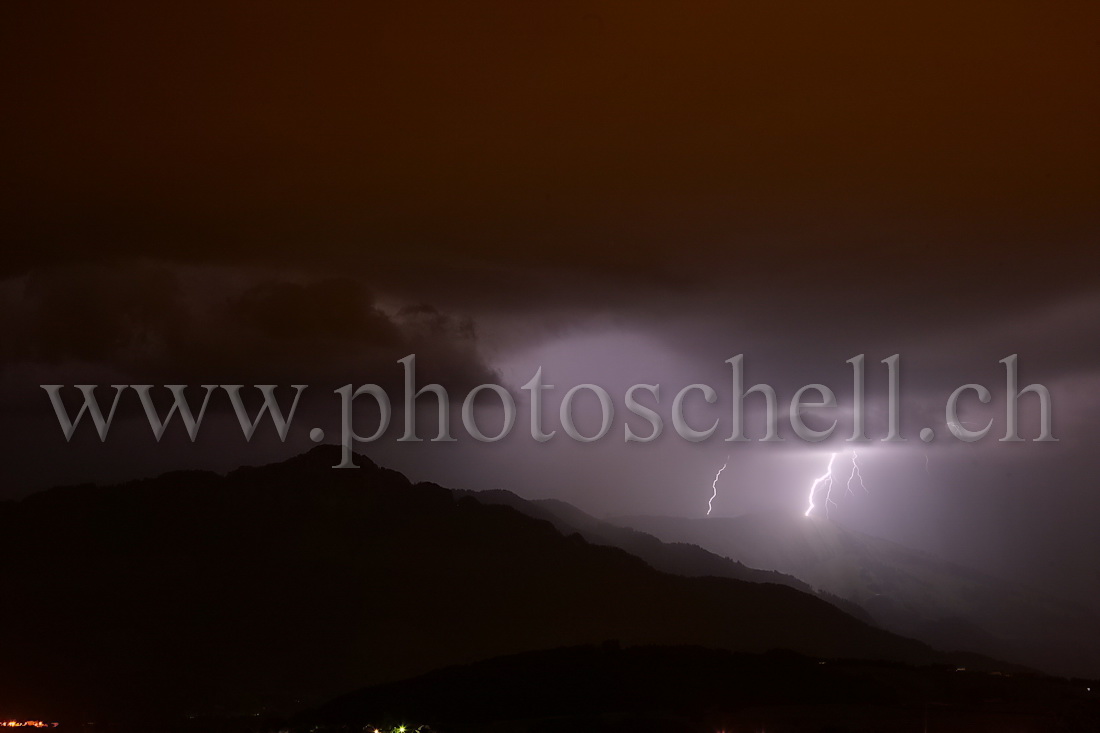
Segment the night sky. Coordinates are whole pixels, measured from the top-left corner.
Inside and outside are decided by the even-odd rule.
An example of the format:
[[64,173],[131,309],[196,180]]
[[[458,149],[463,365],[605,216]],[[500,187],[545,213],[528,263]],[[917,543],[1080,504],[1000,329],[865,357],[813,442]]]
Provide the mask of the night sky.
[[[730,373],[724,360],[744,353],[748,381],[773,384],[784,407],[801,384],[823,382],[850,403],[850,357],[867,354],[871,437],[881,438],[886,356],[901,354],[904,445],[869,444],[860,453],[870,493],[840,502],[834,520],[1077,600],[1100,604],[1100,461],[1100,271],[1094,251],[1100,231],[1100,6],[1082,3],[802,4],[513,3],[423,4],[337,5],[267,3],[197,6],[6,4],[0,12],[4,154],[0,283],[3,499],[62,483],[115,481],[180,468],[224,469],[282,458],[310,447],[307,427],[323,424],[334,437],[337,385],[377,382],[399,403],[400,357],[416,352],[419,382],[440,381],[457,396],[488,380],[519,390],[540,365],[558,392],[587,381],[608,388],[618,408],[610,435],[594,444],[531,441],[522,402],[515,432],[501,443],[399,443],[400,419],[381,441],[358,449],[413,478],[461,488],[508,488],[528,498],[561,498],[597,515],[704,515],[714,473],[732,452],[714,507],[718,515],[805,506],[806,488],[842,444],[777,443],[727,444]],[[87,425],[67,444],[40,384],[310,384],[286,444],[268,427],[246,444],[224,399],[194,445],[177,424],[158,446],[132,394],[104,444]],[[682,386],[701,381],[718,389],[719,403],[692,407],[698,425],[723,420],[712,440],[688,444],[670,429],[655,443],[625,444],[623,393],[638,382],[662,385],[662,413]],[[1053,394],[1055,443],[1039,443],[1034,396],[1022,397],[1024,443],[1004,443],[1004,357],[1019,353],[1021,386],[1040,381]],[[968,381],[984,383],[995,395],[972,419],[995,419],[992,435],[974,445],[951,441],[942,421],[947,394]],[[930,446],[916,439],[922,426],[938,428]],[[434,436],[430,404],[420,434]]]

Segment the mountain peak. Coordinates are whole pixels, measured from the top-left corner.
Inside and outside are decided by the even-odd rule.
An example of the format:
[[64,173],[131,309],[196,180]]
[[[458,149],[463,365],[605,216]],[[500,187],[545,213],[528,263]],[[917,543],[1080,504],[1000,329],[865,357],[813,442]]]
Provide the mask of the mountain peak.
[[[321,444],[278,462],[257,466],[243,466],[230,473],[235,474],[261,472],[268,472],[276,468],[280,474],[288,472],[311,472],[332,469],[342,462],[342,447],[334,444]],[[373,471],[381,470],[379,466],[368,457],[360,453],[353,452],[353,459],[356,466]]]

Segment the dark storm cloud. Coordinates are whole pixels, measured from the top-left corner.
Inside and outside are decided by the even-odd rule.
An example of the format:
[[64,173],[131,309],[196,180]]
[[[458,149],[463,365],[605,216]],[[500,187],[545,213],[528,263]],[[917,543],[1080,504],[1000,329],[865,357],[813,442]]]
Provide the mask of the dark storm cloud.
[[[38,269],[2,283],[4,332],[15,335],[5,351],[5,372],[72,377],[61,383],[84,383],[90,375],[111,375],[110,381],[141,383],[287,383],[324,384],[375,381],[393,389],[400,385],[401,369],[394,361],[412,352],[425,355],[419,371],[425,380],[436,379],[452,387],[468,387],[492,380],[493,374],[476,351],[477,334],[471,322],[423,305],[386,313],[377,306],[375,297],[360,280],[341,278],[304,278],[299,275],[238,268],[179,268],[146,261],[109,266],[77,265]],[[25,385],[4,395],[9,405],[27,400]]]
[[352,280],[324,280],[303,284],[280,282],[262,282],[250,287],[228,305],[228,312],[239,319],[258,335],[276,341],[291,339],[319,343],[329,339],[344,340],[349,332],[357,334],[365,340],[383,345],[396,345],[399,340],[398,330],[390,320],[372,306],[361,284]]
[[[6,139],[13,140],[5,173],[3,270],[23,287],[9,316],[13,361],[23,364],[93,363],[168,379],[280,378],[307,371],[324,378],[413,348],[440,353],[419,363],[469,383],[486,372],[467,337],[470,322],[441,322],[428,310],[399,310],[414,303],[474,317],[498,350],[548,341],[597,320],[648,328],[685,354],[715,362],[743,350],[754,353],[781,387],[812,381],[809,373],[858,353],[907,351],[944,371],[966,353],[985,360],[1032,345],[1047,355],[1046,375],[1089,372],[1091,351],[1060,346],[1081,339],[1081,327],[1063,324],[1024,335],[996,330],[1024,315],[1091,298],[1100,288],[1086,245],[1098,234],[1094,203],[1100,195],[1095,8],[1002,3],[993,11],[945,4],[907,8],[870,3],[831,8],[813,4],[772,7],[585,2],[546,6],[330,6],[319,12],[282,4],[178,10],[142,6],[8,7],[2,24]],[[188,268],[250,273],[248,283],[204,290],[178,280]],[[382,313],[373,299],[392,299],[398,310]]]
[[[75,358],[141,364],[145,378],[275,380],[306,372],[349,375],[351,365],[378,363],[377,353],[432,346],[430,312],[378,314],[366,293],[476,316],[487,340],[503,349],[539,343],[607,319],[657,332],[673,347],[709,363],[746,350],[782,389],[839,375],[850,355],[902,352],[924,361],[915,381],[954,371],[965,353],[996,367],[993,357],[1041,346],[1046,376],[1090,367],[1079,326],[992,338],[1000,324],[1100,293],[1100,275],[1088,264],[1100,193],[1095,25],[1094,9],[1000,3],[995,13],[946,5],[907,9],[882,6],[751,8],[743,6],[576,3],[543,8],[418,6],[330,7],[318,14],[287,5],[221,8],[204,14],[145,8],[8,8],[5,32],[5,138],[15,141],[6,170],[10,194],[0,198],[8,254],[0,264],[11,276],[71,263],[99,264],[102,288],[79,282],[54,286],[10,347],[49,362]],[[169,272],[175,267],[298,272],[303,282],[275,281],[185,307]],[[422,353],[420,368],[479,382],[476,356]],[[141,277],[104,272],[139,259],[154,262]]]
[[6,361],[36,361],[54,363],[69,361],[104,362],[150,358],[178,347],[188,325],[177,276],[164,267],[110,268],[103,266],[62,266],[57,268],[39,269],[4,283],[4,330],[16,337],[10,341]]

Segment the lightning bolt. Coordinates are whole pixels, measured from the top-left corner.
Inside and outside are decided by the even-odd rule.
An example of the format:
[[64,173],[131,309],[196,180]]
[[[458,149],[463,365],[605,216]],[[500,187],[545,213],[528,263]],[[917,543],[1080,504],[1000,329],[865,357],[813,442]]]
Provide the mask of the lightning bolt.
[[[832,498],[832,491],[835,485],[835,478],[833,474],[833,466],[838,453],[831,453],[825,473],[813,480],[809,489],[808,506],[803,516],[809,517],[817,506],[814,500],[818,493],[820,488],[824,487],[825,495],[824,504],[826,517],[829,517],[830,507],[838,507],[837,503]],[[846,483],[845,496],[850,495],[854,496],[853,483],[857,482],[866,493],[870,493],[862,474],[857,451],[851,450],[851,471]]]
[[830,496],[833,482],[832,471],[832,466],[837,454],[831,452],[826,472],[815,479],[810,486],[808,501],[808,508],[803,516],[809,517],[815,508],[814,497],[819,486],[825,483],[827,489],[826,500],[826,513],[828,517],[828,506],[831,501]]
[[867,494],[869,492],[864,482],[858,462],[858,457],[856,451],[852,450],[852,471],[847,482],[846,495],[854,495],[852,488],[852,481],[858,479],[859,484]]
[[717,482],[722,473],[727,467],[729,459],[729,455],[728,454],[723,465],[716,474],[712,483],[712,488],[713,492],[708,502],[707,517],[711,514],[713,506],[712,507],[713,502],[717,495]]

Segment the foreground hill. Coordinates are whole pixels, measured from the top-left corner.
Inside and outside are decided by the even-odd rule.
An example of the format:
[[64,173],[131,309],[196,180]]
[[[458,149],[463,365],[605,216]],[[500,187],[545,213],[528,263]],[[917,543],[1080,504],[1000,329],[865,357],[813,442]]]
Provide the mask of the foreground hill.
[[625,517],[614,522],[654,535],[664,541],[692,543],[750,566],[793,575],[816,589],[859,605],[878,625],[944,649],[964,649],[1017,662],[1058,674],[1100,677],[1100,632],[1092,612],[886,540],[856,532],[829,520],[775,512],[721,518]]
[[917,668],[894,664],[811,659],[788,653],[750,655],[698,648],[640,647],[625,649],[606,645],[529,653],[446,669],[405,681],[376,686],[348,695],[296,717],[281,727],[297,733],[422,726],[444,733],[544,733],[566,731],[712,733],[716,731],[928,731],[978,733],[1009,730],[1078,732],[1100,730],[1100,694],[1094,694],[1085,683],[1028,675],[990,674],[940,666]]

